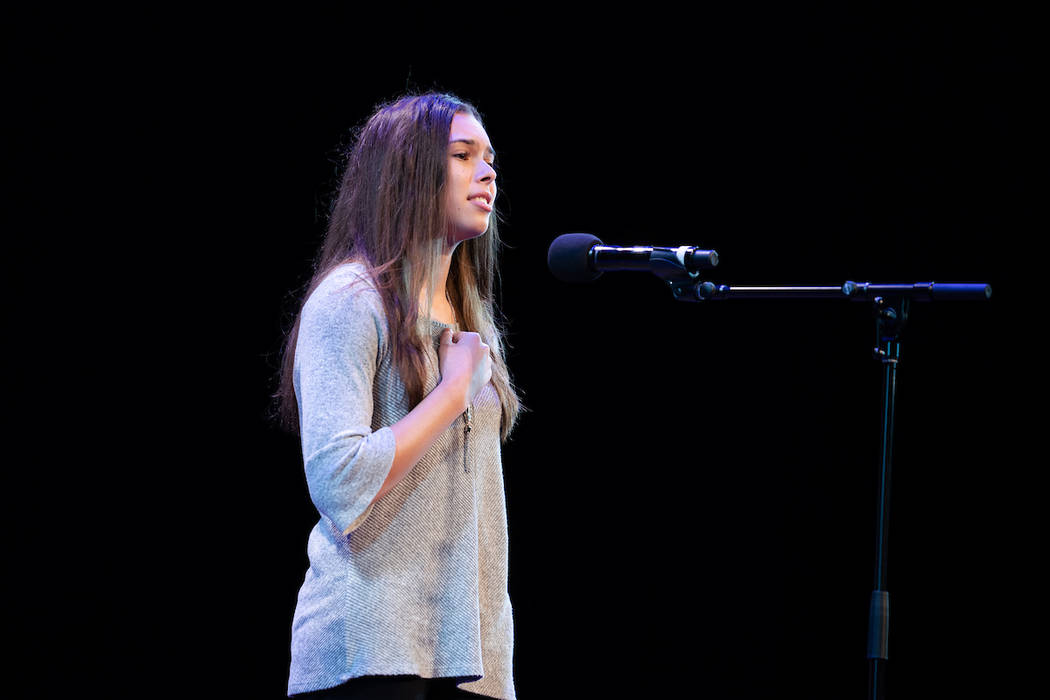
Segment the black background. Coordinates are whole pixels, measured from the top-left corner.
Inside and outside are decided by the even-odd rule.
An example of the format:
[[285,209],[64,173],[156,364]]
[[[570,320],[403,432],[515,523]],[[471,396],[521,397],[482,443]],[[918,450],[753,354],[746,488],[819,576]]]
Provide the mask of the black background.
[[955,5],[950,11],[766,8],[682,16],[657,9],[600,15],[449,8],[426,16],[406,11],[217,14],[168,11],[10,15],[4,31],[10,128],[7,132],[11,381],[22,420],[13,425],[7,490],[13,608],[22,622],[16,678],[44,693],[61,682],[140,697],[143,683],[205,696],[282,697],[287,679],[289,628],[313,519],[296,441],[268,420],[278,352],[322,234],[341,147],[377,104],[408,90],[443,89],[477,104],[498,154],[503,255],[501,305],[509,325],[510,365],[529,409],[504,452],[516,628],[515,674],[520,698],[636,692],[636,697],[765,697],[788,690],[810,698],[860,697],[866,685],[867,606],[872,585],[882,367],[871,357],[874,326],[866,305],[834,301],[675,302],[655,276],[609,273],[588,287],[561,284],[546,269],[547,247],[560,233],[586,231],[612,244],[699,245],[718,250],[722,263],[708,278],[726,284],[840,284],[844,281],[982,281],[995,289],[989,303],[916,304],[902,341],[889,553],[891,689],[898,698],[1006,688],[1025,667],[1019,638],[1036,617],[1027,597],[1034,511],[1025,505],[1037,459],[1023,448],[1021,422],[1038,391],[1016,270],[1036,255],[1033,199],[1035,95],[1026,17]]

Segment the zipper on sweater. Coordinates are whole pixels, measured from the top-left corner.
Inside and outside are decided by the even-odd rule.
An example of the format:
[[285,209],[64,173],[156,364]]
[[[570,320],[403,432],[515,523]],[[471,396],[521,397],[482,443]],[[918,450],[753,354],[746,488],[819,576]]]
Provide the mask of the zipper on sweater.
[[469,473],[468,464],[468,435],[471,431],[471,409],[469,406],[463,415],[463,421],[464,425],[463,432],[463,467],[464,473]]

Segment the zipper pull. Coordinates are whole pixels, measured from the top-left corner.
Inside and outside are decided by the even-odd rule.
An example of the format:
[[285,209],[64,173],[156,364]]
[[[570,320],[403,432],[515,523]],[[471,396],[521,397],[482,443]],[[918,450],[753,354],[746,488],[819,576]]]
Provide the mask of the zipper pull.
[[471,432],[471,410],[468,405],[467,411],[464,412],[463,417],[464,421],[463,440],[463,467],[464,473],[469,473],[468,464],[468,446],[467,442],[469,432]]

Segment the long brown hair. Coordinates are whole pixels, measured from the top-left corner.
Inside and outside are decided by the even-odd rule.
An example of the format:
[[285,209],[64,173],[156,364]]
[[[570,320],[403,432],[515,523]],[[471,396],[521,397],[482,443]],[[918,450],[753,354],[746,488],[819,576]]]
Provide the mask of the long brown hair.
[[[449,94],[429,93],[404,97],[381,106],[356,135],[348,151],[342,181],[330,213],[325,238],[314,265],[313,277],[299,303],[299,312],[285,342],[277,394],[278,419],[285,428],[297,433],[300,427],[292,376],[302,304],[334,268],[349,261],[362,262],[369,270],[383,304],[390,333],[393,358],[413,407],[423,398],[426,372],[427,314],[420,316],[420,289],[434,294],[435,270],[450,225],[444,194],[448,162],[448,138],[454,114],[467,113],[482,122],[475,107]],[[494,303],[499,238],[495,216],[491,216],[486,234],[460,243],[454,251],[445,289],[462,331],[478,332],[492,351],[492,381],[502,404],[501,439],[507,439],[517,419],[521,404],[505,363],[503,332]]]

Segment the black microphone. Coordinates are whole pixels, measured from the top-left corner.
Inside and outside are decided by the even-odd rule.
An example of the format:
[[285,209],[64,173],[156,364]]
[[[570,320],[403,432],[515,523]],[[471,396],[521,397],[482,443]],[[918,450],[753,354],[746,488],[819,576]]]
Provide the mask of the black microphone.
[[651,272],[665,279],[696,274],[699,269],[710,269],[718,264],[718,253],[693,246],[682,246],[674,248],[645,246],[625,247],[606,246],[594,235],[583,233],[571,233],[559,236],[551,243],[548,254],[548,266],[554,276],[563,282],[584,283],[594,281],[605,271],[630,270]]

